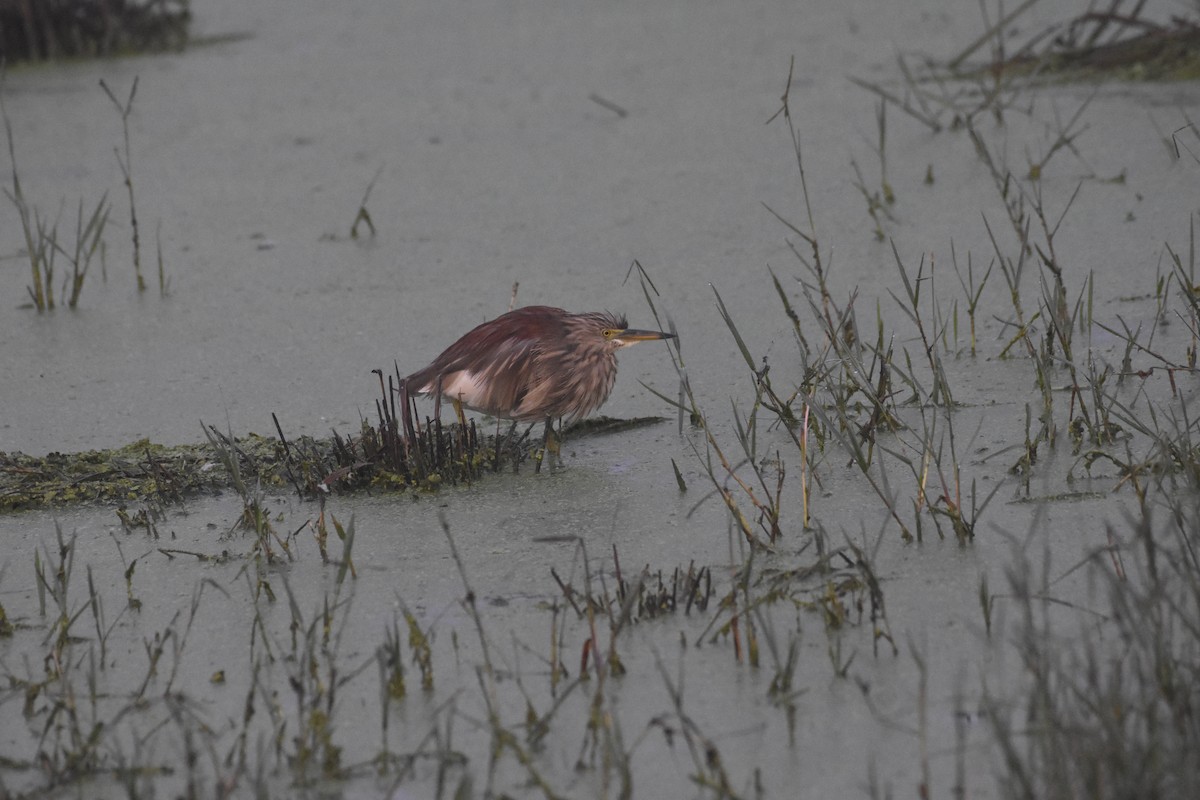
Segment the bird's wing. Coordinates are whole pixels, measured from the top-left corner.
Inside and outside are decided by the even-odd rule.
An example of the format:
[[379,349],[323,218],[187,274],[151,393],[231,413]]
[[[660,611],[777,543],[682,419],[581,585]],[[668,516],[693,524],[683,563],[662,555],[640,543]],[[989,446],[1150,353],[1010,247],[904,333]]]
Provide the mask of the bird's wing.
[[414,392],[435,393],[440,377],[442,397],[458,400],[468,407],[488,414],[525,419],[538,417],[527,412],[531,404],[525,401],[530,392],[538,393],[544,370],[538,369],[538,358],[548,343],[561,341],[565,333],[559,310],[532,307],[522,309],[478,326],[445,351],[430,365],[407,379]]

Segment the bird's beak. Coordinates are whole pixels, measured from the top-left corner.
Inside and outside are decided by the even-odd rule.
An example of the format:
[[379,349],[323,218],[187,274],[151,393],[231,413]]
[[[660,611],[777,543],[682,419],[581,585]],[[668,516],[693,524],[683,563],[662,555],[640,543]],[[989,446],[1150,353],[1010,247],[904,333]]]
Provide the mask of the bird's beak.
[[613,338],[622,343],[622,345],[628,345],[643,341],[661,340],[675,338],[675,334],[657,331],[633,329],[625,329]]

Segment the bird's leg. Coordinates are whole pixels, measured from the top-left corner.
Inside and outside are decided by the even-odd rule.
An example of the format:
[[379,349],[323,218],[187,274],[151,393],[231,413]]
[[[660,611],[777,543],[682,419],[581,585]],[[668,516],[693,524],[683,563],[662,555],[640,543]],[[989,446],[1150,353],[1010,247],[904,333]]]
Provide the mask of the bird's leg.
[[561,445],[559,436],[555,431],[552,418],[547,418],[545,425],[545,429],[543,441],[543,445],[540,451],[535,469],[535,473],[539,472],[543,458],[550,457],[552,466],[559,460],[561,453]]
[[466,422],[461,401],[457,398],[452,398],[451,402],[455,410],[457,418],[462,429],[465,431],[466,427]]
[[[525,428],[520,437],[514,440],[512,444],[513,464],[513,474],[519,473],[520,457],[534,427],[537,423],[531,423]],[[539,470],[542,454],[540,450],[535,450],[533,453],[534,460],[539,466],[535,471]],[[517,421],[514,420],[514,426],[512,431],[515,432]]]
[[501,439],[501,428],[500,419],[496,417],[496,432],[493,440],[494,444],[493,457],[493,471],[498,472],[499,468],[502,449],[506,442]]
[[506,435],[506,447],[509,451],[512,459],[513,474],[518,474],[520,462],[520,445],[521,439],[515,436],[519,423],[514,419]]
[[451,399],[451,400],[459,425],[457,436],[460,452],[466,454],[468,447],[467,426],[461,401],[457,396]]
[[542,447],[535,453],[535,474],[541,473],[540,472],[543,461],[547,454],[547,444],[550,428],[550,421],[548,417],[546,424]]

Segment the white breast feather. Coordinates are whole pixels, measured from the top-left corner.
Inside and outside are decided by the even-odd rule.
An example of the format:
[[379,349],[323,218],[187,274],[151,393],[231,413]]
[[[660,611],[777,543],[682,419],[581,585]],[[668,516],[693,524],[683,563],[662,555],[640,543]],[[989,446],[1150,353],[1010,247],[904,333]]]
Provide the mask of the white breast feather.
[[[483,395],[483,387],[479,375],[463,370],[442,377],[442,397],[443,401],[457,400],[467,407],[475,408],[482,405]],[[437,388],[432,385],[423,388],[425,393],[433,393]]]

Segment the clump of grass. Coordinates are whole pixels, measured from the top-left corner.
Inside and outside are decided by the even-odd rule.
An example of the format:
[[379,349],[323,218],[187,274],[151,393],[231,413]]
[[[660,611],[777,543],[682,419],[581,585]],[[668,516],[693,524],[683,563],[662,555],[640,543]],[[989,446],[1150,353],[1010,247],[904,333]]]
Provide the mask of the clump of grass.
[[360,665],[343,673],[339,666],[339,647],[351,609],[350,599],[326,596],[318,611],[306,622],[290,584],[285,579],[284,584],[292,617],[291,656],[284,662],[290,665],[288,680],[294,694],[295,723],[289,747],[281,741],[284,728],[280,727],[276,746],[283,746],[294,775],[301,784],[344,776],[343,748],[335,741],[338,691],[370,666],[375,658],[367,657]]
[[[1055,799],[1084,796],[1188,797],[1200,792],[1200,777],[1194,767],[1194,754],[1200,746],[1196,686],[1200,684],[1200,640],[1195,615],[1200,579],[1196,535],[1200,521],[1194,477],[1162,473],[1155,488],[1166,508],[1163,516],[1151,505],[1142,505],[1128,520],[1108,526],[1114,546],[1093,552],[1085,568],[1107,589],[1109,610],[1097,625],[1083,626],[1082,641],[1067,641],[1051,632],[1045,619],[1045,588],[1031,584],[1023,572],[1011,570],[1012,600],[1020,610],[1017,637],[1026,669],[1027,701],[1014,706],[992,696],[986,706],[1004,768],[999,781],[1005,796]],[[1184,493],[1168,489],[1177,483],[1190,486]]]
[[[683,660],[681,652],[677,676],[673,679],[657,651],[654,658],[672,707],[669,712],[655,716],[649,723],[649,728],[661,730],[669,747],[673,749],[676,736],[680,736],[684,742],[693,770],[689,777],[694,784],[716,797],[734,800],[748,795],[749,791],[736,788],[717,743],[685,709]],[[751,777],[757,785],[757,774]]]
[[86,216],[82,197],[78,202],[74,241],[69,250],[59,239],[57,216],[52,224],[39,209],[29,203],[22,189],[17,163],[13,131],[3,101],[4,88],[2,75],[0,75],[0,115],[4,124],[11,170],[11,187],[5,187],[5,194],[17,210],[25,243],[25,253],[30,265],[31,284],[27,289],[35,309],[42,312],[55,309],[55,261],[59,254],[70,262],[71,273],[64,281],[61,295],[66,297],[68,306],[73,309],[77,306],[91,262],[101,244],[110,209],[106,193]]
[[482,662],[474,671],[486,711],[485,725],[490,737],[486,794],[493,794],[497,768],[502,757],[508,755],[516,760],[531,787],[535,788],[549,800],[560,797],[543,773],[534,756],[531,746],[518,735],[511,725],[506,724],[497,695],[499,674],[493,658],[492,645],[485,629],[483,618],[479,611],[476,594],[469,579],[467,569],[454,541],[449,524],[444,514],[440,514],[439,519],[465,592],[461,605],[468,615],[477,634]]
[[[235,526],[252,533],[255,539],[254,553],[257,563],[259,555],[268,564],[274,563],[277,557],[276,545],[289,561],[295,558],[288,539],[281,537],[272,523],[270,511],[266,507],[261,480],[255,480],[253,484],[243,477],[241,464],[243,458],[232,435],[221,434],[215,427],[207,426],[204,431],[217,457],[225,468],[233,487],[244,503],[242,513]],[[260,580],[266,581],[262,574],[263,570],[260,565]],[[341,538],[347,540],[344,532],[339,531]],[[352,532],[348,541],[353,542]]]
[[[971,254],[967,253],[967,276],[965,281],[959,267],[957,255],[952,241],[951,243],[952,264],[964,294],[967,307],[967,314],[969,322],[969,341],[970,353],[973,358],[977,352],[977,314],[979,303],[995,263],[994,261],[990,263],[982,278],[976,283]],[[954,323],[957,329],[957,316]]]
[[[756,397],[746,419],[737,419],[738,441],[746,458],[735,462],[724,450],[713,434],[695,398],[682,358],[678,338],[667,341],[672,349],[672,360],[680,380],[679,400],[672,399],[652,387],[642,384],[647,390],[678,409],[681,431],[683,415],[687,413],[695,426],[703,432],[703,454],[695,441],[689,439],[689,444],[713,486],[715,494],[720,496],[742,536],[750,546],[770,548],[782,533],[780,526],[780,510],[783,475],[782,463],[777,458],[775,480],[768,480],[769,466],[757,461],[757,414],[769,385],[766,379],[767,367],[759,372],[748,349],[715,287],[714,292],[723,317],[756,380]],[[653,283],[637,261],[632,265],[638,269],[644,293],[652,314],[659,323],[659,313],[651,296]],[[737,474],[741,465],[749,465],[755,477],[748,480]],[[751,515],[743,509],[741,502],[749,502],[754,511]],[[676,467],[676,475],[681,489],[685,487]],[[755,487],[758,483],[762,497]],[[739,415],[735,404],[734,415]]]
[[[772,272],[777,294],[792,326],[803,376],[794,390],[777,390],[765,359],[757,361],[717,292],[718,309],[743,357],[753,383],[753,402],[744,417],[735,409],[735,426],[743,457],[735,463],[716,442],[710,427],[704,424],[705,452],[693,448],[746,540],[753,545],[775,545],[784,528],[780,516],[785,471],[784,458],[763,459],[758,452],[759,413],[771,412],[799,452],[804,530],[810,530],[812,485],[820,483],[820,466],[831,443],[839,446],[863,475],[906,540],[923,538],[922,520],[932,519],[939,536],[946,521],[958,541],[968,543],[982,514],[999,486],[980,498],[975,480],[963,476],[954,424],[958,408],[943,355],[957,349],[957,317],[948,314],[936,290],[934,260],[923,259],[913,275],[893,245],[893,257],[905,291],[892,297],[915,331],[920,346],[918,363],[906,349],[896,354],[896,334],[886,330],[879,310],[874,337],[865,339],[855,311],[855,292],[842,304],[833,295],[808,193],[800,135],[790,115],[790,78],[777,116],[788,128],[798,171],[807,230],[768,206],[767,210],[804,244],[787,243],[806,273],[798,282],[820,334],[819,341],[805,334],[799,315],[779,278]],[[888,463],[899,464],[913,474],[912,515],[908,514],[888,475]],[[972,327],[971,348],[976,348],[974,324],[987,275],[977,284],[971,267],[964,285]],[[901,422],[903,407],[915,408],[921,415],[920,427]],[[692,397],[681,362],[677,363],[686,397]],[[753,517],[742,510],[738,498],[744,498],[757,513]],[[742,466],[753,472],[753,479],[744,479],[737,473]],[[692,418],[704,420],[692,399]],[[912,391],[907,400],[901,400],[901,385]],[[881,150],[885,130],[881,115]],[[932,482],[940,483],[940,491],[931,490]]]
[[[108,641],[126,610],[139,607],[132,593],[133,560],[126,565],[126,589],[130,602],[114,621],[107,621],[91,563],[87,566],[86,597],[78,597],[74,568],[79,552],[79,538],[74,534],[68,539],[56,525],[54,549],[46,548],[35,554],[34,566],[43,617],[48,594],[57,613],[41,643],[49,648],[42,659],[43,677],[9,675],[10,690],[24,695],[23,719],[29,724],[37,757],[29,762],[6,758],[5,769],[24,770],[38,782],[24,785],[35,793],[53,791],[110,777],[134,787],[166,777],[172,771],[156,763],[145,749],[146,738],[135,729],[144,722],[153,730],[162,730],[164,715],[189,707],[191,699],[176,687],[184,653],[206,587],[225,592],[212,581],[202,579],[193,590],[190,611],[178,610],[163,627],[142,641],[146,670],[140,675],[122,660],[118,671],[108,660],[115,655]],[[96,632],[90,639],[76,624],[90,610]],[[121,692],[110,692],[110,680],[118,675],[127,682]],[[190,746],[193,729],[188,728],[185,735]],[[203,734],[210,744],[212,733]]]
[[[616,583],[611,592],[606,583],[602,583],[600,591],[593,590],[590,570],[585,566],[585,587],[577,590],[569,576],[565,579],[552,567],[551,574],[564,598],[580,620],[593,612],[613,618],[620,613],[626,614],[630,623],[654,619],[682,611],[686,615],[694,611],[705,612],[713,596],[712,573],[710,567],[697,567],[694,562],[689,564],[686,570],[675,566],[667,580],[662,570],[652,571],[647,564],[632,582],[623,574],[617,549],[613,547],[613,572]],[[578,543],[578,552],[586,564],[586,549],[581,539]]]
[[[1200,790],[1190,758],[1197,748],[1197,424],[1185,385],[1176,381],[1194,373],[1200,318],[1195,310],[1194,230],[1186,247],[1164,249],[1172,268],[1154,275],[1150,321],[1097,321],[1092,314],[1102,301],[1091,273],[1083,273],[1059,235],[1088,183],[1124,179],[1097,179],[1078,150],[1090,98],[1060,119],[1056,114],[1049,145],[1014,168],[978,124],[981,114],[993,114],[998,121],[1009,111],[1020,74],[1060,80],[1111,68],[1108,58],[1136,51],[1157,36],[1194,35],[1195,22],[1176,20],[1167,28],[1139,19],[1143,4],[1114,3],[1106,12],[1090,12],[1053,31],[1036,33],[1041,44],[1014,54],[1004,51],[1010,20],[1033,4],[1023,3],[950,65],[953,74],[976,46],[993,45],[992,68],[972,74],[947,75],[933,70],[924,84],[908,77],[905,96],[868,86],[925,124],[941,130],[948,111],[952,127],[965,128],[1005,210],[1007,224],[983,219],[995,255],[982,280],[976,280],[969,252],[965,274],[952,253],[971,323],[970,351],[976,353],[975,318],[992,268],[999,267],[1011,308],[995,318],[1003,326],[1001,358],[1027,359],[1033,398],[1025,404],[1025,442],[998,452],[1020,451],[1013,470],[1027,498],[1032,474],[1069,485],[1081,476],[1110,478],[1113,493],[1130,488],[1136,506],[1125,521],[1108,523],[1107,545],[1096,547],[1081,568],[1108,593],[1108,613],[1098,614],[1052,596],[1048,559],[1030,561],[1023,552],[1008,572],[1011,594],[995,594],[985,572],[977,588],[986,636],[993,638],[998,603],[1017,606],[1015,637],[1027,681],[1016,702],[989,696],[983,718],[989,721],[1000,763],[1000,794],[1028,799],[1084,796],[1190,796]],[[930,505],[935,519],[949,520],[960,540],[970,541],[975,515],[963,514],[967,481],[961,479],[951,403],[935,403],[927,415],[924,406],[934,393],[910,368],[899,379],[922,398],[920,440],[939,446],[929,458],[936,462],[942,445],[950,469],[943,479],[942,506]],[[1055,160],[1075,155],[1087,175],[1056,204],[1043,177]],[[926,738],[926,655],[913,648],[921,683],[918,687],[921,793],[930,792]],[[1157,335],[1176,317],[1185,326],[1186,352],[1172,353]],[[1091,346],[1091,331],[1098,327],[1121,340],[1116,363]],[[927,355],[945,337],[937,312],[930,308],[930,336],[920,334],[920,316],[911,318]],[[1153,62],[1132,71],[1147,74],[1179,56],[1169,46],[1142,53]],[[1043,453],[1067,442],[1073,457],[1065,476],[1046,471],[1062,463]],[[1066,632],[1049,618],[1055,614],[1077,613],[1084,622]],[[949,77],[966,78],[976,91],[948,87]],[[965,790],[960,736],[957,792]],[[908,280],[902,307],[917,311]],[[1043,501],[1090,496],[1080,491],[1048,496]],[[935,478],[942,470],[914,469],[914,474]],[[1172,315],[1169,303],[1178,296],[1183,306]]]
[[[453,772],[461,771],[455,796],[469,796],[472,777],[466,768],[469,764],[468,756],[454,747],[454,724],[458,714],[457,693],[438,705],[430,715],[431,727],[413,751],[400,753],[391,750],[388,741],[392,705],[402,701],[408,692],[404,674],[400,627],[394,618],[391,628],[385,632],[384,642],[376,651],[376,660],[380,669],[380,694],[382,742],[380,752],[372,762],[380,777],[391,775],[391,789],[386,793],[391,797],[399,792],[402,785],[414,777],[419,764],[426,762],[436,765],[436,797],[445,796]],[[425,671],[428,667],[428,687],[422,689],[428,694],[432,693],[432,667],[431,652],[428,648],[431,634],[429,630],[421,631],[414,615],[409,622],[409,641],[414,660],[422,670],[425,684]]]
[[34,569],[37,585],[40,613],[44,616],[46,612],[46,594],[50,595],[57,615],[46,637],[46,641],[54,640],[54,662],[61,664],[63,651],[72,639],[71,630],[80,617],[91,607],[91,601],[79,604],[73,608],[69,593],[76,552],[76,534],[72,535],[69,540],[65,539],[61,525],[55,522],[57,549],[55,553],[45,551],[45,559],[36,551],[34,555]]

